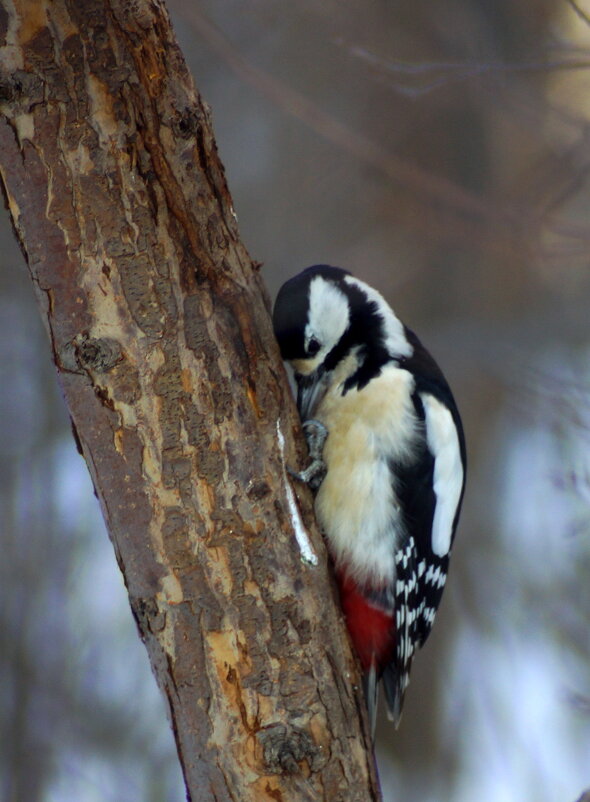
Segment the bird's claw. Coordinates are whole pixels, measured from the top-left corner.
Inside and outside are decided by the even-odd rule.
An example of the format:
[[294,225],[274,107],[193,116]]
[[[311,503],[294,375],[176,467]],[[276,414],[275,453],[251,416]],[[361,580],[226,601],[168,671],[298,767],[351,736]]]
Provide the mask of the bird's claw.
[[297,472],[289,470],[289,473],[295,478],[309,485],[312,490],[317,490],[321,484],[327,472],[327,468],[322,456],[324,445],[328,435],[328,430],[320,421],[313,419],[305,421],[302,425],[303,431],[307,441],[310,460],[309,465],[304,470]]
[[289,470],[290,475],[296,479],[305,483],[313,490],[317,490],[321,484],[326,474],[326,466],[322,459],[318,460],[313,460],[307,468],[301,471],[294,471],[290,469]]

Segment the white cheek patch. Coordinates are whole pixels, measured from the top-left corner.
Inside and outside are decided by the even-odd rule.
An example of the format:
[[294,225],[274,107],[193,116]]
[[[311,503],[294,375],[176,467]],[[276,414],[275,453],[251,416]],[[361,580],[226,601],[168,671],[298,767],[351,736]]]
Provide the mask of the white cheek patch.
[[306,345],[312,336],[316,338],[322,346],[316,357],[318,365],[324,357],[340,339],[348,327],[350,319],[349,301],[345,295],[335,284],[318,275],[309,284],[309,304],[308,321],[304,333]]
[[436,497],[436,503],[432,531],[432,550],[437,556],[442,557],[448,554],[451,543],[453,524],[463,485],[463,469],[457,432],[451,413],[441,402],[431,395],[424,393],[420,395],[425,410],[427,443],[434,458],[434,490]]

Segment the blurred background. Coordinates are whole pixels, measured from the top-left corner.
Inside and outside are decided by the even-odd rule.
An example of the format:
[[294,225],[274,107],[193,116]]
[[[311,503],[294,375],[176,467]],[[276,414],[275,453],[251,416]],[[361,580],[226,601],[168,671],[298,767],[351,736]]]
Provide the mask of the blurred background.
[[[590,4],[570,0],[449,0],[442,4],[373,0],[303,0],[297,3],[169,0],[175,26],[197,85],[212,109],[216,134],[244,239],[253,258],[260,261],[272,297],[285,279],[309,264],[324,262],[343,266],[379,289],[443,365],[463,415],[469,446],[468,490],[445,597],[431,638],[415,663],[402,725],[396,733],[384,719],[378,726],[377,749],[385,801],[424,802],[573,802],[590,783]],[[9,802],[166,802],[185,798],[165,712],[135,627],[84,463],[77,454],[25,266],[13,238],[6,211],[0,210],[0,506],[0,798]]]

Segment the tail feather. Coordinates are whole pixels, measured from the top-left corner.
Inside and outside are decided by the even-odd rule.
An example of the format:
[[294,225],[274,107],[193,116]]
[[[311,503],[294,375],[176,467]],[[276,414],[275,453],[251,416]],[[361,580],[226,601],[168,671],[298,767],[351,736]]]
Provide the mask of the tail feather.
[[405,691],[409,682],[409,672],[399,672],[394,663],[391,663],[384,669],[382,678],[388,710],[388,717],[394,724],[397,729],[401,720],[404,697]]
[[371,735],[374,741],[378,699],[378,679],[375,664],[373,661],[369,670],[363,676],[363,686],[368,712],[369,721],[371,730]]

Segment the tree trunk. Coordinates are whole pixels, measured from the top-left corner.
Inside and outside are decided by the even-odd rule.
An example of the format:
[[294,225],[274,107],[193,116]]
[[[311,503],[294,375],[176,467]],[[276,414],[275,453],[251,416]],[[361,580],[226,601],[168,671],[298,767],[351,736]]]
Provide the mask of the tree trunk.
[[155,675],[167,699],[189,796],[194,800],[347,800],[379,799],[357,672],[329,579],[325,551],[313,522],[309,493],[298,487],[296,500],[284,466],[300,464],[304,452],[295,450],[296,415],[271,329],[264,286],[240,239],[206,107],[196,92],[160,0],[4,0],[0,6],[0,171],[16,232],[26,256],[81,452],[85,456]]

